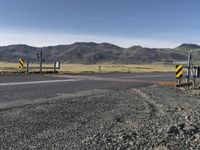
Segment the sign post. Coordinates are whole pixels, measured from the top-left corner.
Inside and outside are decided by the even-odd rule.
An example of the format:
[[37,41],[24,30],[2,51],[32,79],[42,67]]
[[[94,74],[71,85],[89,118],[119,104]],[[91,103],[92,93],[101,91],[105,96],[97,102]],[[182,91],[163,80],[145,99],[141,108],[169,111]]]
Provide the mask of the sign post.
[[42,56],[42,51],[40,51],[40,74],[42,74],[42,60],[43,54]]
[[192,60],[191,53],[189,53],[188,56],[188,60],[187,73],[187,83],[189,86],[190,76],[191,78],[191,74],[192,70],[191,72],[192,63],[191,58]]
[[27,61],[26,74],[29,74],[29,61]]

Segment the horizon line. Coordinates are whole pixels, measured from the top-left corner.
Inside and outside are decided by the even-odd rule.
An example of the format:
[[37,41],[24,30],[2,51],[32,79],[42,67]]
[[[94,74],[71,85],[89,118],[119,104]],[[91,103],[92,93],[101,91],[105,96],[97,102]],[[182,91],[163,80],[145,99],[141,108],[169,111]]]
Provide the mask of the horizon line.
[[63,33],[45,32],[31,31],[15,30],[17,29],[11,30],[13,29],[2,30],[0,27],[0,46],[19,45],[28,45],[34,47],[45,47],[61,45],[68,45],[80,42],[91,43],[89,42],[100,43],[108,43],[124,48],[129,48],[135,46],[139,46],[149,48],[174,48],[184,43],[197,43],[198,45],[198,42],[194,41],[166,40],[162,40],[162,38],[155,38],[133,37],[111,36],[102,35],[80,34],[75,33],[75,34],[69,33],[71,34]]
[[[31,47],[40,48],[50,47],[61,46],[67,46],[81,43],[82,44],[87,44],[91,43],[98,44],[108,44],[116,46],[122,48],[126,49],[126,48],[126,47],[123,47],[116,44],[111,43],[107,42],[96,42],[90,41],[92,42],[76,41],[78,42],[74,42],[69,44],[57,44],[53,45],[41,46],[35,46],[23,43],[15,44],[17,43],[13,44],[5,45],[0,45],[0,47],[16,46],[18,46],[22,45]],[[173,48],[166,47],[164,48],[148,47],[147,47],[140,45],[133,45],[129,47],[127,47],[127,48],[135,47],[149,48],[151,49],[155,48],[156,49],[174,49],[179,46],[184,45],[182,44],[191,45],[189,44],[200,46],[199,44],[193,43],[184,43],[180,44]]]

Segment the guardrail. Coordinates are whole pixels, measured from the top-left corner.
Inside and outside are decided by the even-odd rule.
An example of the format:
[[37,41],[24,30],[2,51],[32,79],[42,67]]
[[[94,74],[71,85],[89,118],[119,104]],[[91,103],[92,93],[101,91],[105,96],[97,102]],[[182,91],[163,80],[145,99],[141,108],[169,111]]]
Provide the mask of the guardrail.
[[[173,64],[176,64],[176,68],[175,71],[177,82],[177,86],[181,86],[181,82],[185,77],[186,81],[186,85],[190,86],[190,81],[192,81],[192,84],[194,88],[196,84],[196,78],[200,77],[200,66],[194,66],[192,62],[192,56],[190,52],[188,55],[188,61],[186,62],[173,62]],[[185,76],[185,74],[183,74],[183,69],[186,68],[187,71]]]
[[[26,73],[29,74],[30,70],[37,69],[41,72],[39,73],[42,74],[44,69],[48,69],[53,70],[54,73],[56,73],[59,68],[60,70],[60,61],[55,61],[53,65],[51,66],[53,67],[47,67],[42,65],[38,66],[30,66],[30,65],[29,61],[25,62],[24,60],[22,61],[20,61],[19,68],[19,69],[24,71],[25,69],[26,71]],[[20,60],[22,60],[21,58]],[[21,65],[22,64],[24,65]]]

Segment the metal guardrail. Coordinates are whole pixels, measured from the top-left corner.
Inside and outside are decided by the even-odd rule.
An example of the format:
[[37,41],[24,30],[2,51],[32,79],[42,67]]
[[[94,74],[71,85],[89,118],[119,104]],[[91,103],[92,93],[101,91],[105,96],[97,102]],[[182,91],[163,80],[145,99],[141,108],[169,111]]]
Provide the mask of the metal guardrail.
[[26,73],[29,74],[30,69],[39,69],[41,74],[42,74],[43,69],[50,69],[54,70],[54,73],[56,73],[58,68],[59,70],[60,68],[60,61],[55,61],[53,67],[44,67],[43,65],[37,66],[39,67],[35,66],[30,66],[29,62],[27,60],[26,67],[23,68],[26,69]]
[[37,58],[38,60],[39,58],[39,67],[34,67],[30,66],[30,62],[28,61],[26,61],[26,65],[25,67],[25,62],[23,58],[20,58],[19,61],[19,65],[18,65],[20,70],[26,69],[26,73],[29,74],[29,70],[32,69],[38,69],[40,70],[40,74],[42,74],[42,70],[45,69],[53,69],[55,73],[57,70],[58,69],[60,69],[60,61],[55,61],[53,67],[43,67],[43,54],[41,50],[40,52],[36,54]]
[[[186,62],[173,62],[173,64],[176,64],[176,74],[177,82],[177,86],[181,86],[181,80],[182,78],[186,78],[186,84],[189,85],[190,85],[190,80],[192,80],[192,84],[194,88],[196,84],[196,78],[199,77],[200,77],[200,66],[194,66],[192,62],[192,56],[190,52],[188,55],[188,61]],[[186,75],[182,73],[180,73],[183,69],[183,67],[187,69],[187,71]]]

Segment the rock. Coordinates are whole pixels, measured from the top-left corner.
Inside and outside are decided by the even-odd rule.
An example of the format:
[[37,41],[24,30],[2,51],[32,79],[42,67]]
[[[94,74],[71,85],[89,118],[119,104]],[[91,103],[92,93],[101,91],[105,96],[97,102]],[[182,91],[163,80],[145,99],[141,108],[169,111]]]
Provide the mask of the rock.
[[188,114],[186,117],[185,115],[185,119],[189,121],[190,119],[191,121],[191,118]]
[[120,116],[116,116],[118,117],[115,117],[115,120],[120,123],[124,123],[124,118]]
[[195,136],[195,141],[198,141],[200,139],[200,135],[198,134],[193,135]]
[[132,137],[129,135],[127,134],[123,136],[123,140],[125,141],[128,140],[132,140]]
[[182,130],[185,128],[185,123],[182,123],[178,125],[179,129]]

